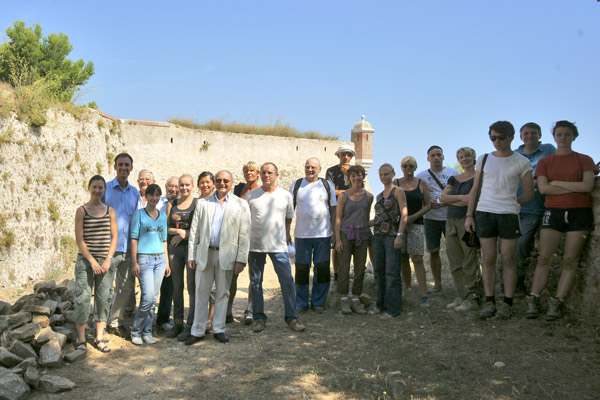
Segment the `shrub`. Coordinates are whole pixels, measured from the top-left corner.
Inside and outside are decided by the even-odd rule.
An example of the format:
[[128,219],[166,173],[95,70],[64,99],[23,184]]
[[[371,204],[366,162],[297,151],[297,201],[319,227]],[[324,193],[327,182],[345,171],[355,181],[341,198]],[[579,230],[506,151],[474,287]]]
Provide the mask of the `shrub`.
[[50,214],[50,219],[53,221],[58,221],[60,218],[60,213],[59,208],[57,204],[54,200],[50,199],[48,202],[48,210]]

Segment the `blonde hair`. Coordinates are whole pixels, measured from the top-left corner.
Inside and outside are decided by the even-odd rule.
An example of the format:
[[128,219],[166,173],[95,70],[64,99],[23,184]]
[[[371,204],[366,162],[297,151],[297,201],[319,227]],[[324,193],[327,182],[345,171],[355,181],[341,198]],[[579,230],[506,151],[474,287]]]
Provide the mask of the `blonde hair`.
[[189,174],[185,173],[179,177],[179,179],[180,183],[182,179],[189,179],[191,182],[193,188],[193,186],[194,178]]
[[242,169],[244,173],[249,170],[259,171],[259,166],[253,161],[249,161],[244,165]]
[[418,167],[416,159],[412,156],[407,156],[402,159],[401,164],[402,165],[408,162],[409,162],[415,165],[415,171],[417,167]]
[[382,171],[381,170],[386,168],[390,170],[391,173],[395,175],[395,171],[393,166],[392,165],[388,163],[384,163],[379,167],[378,171]]
[[476,153],[475,150],[469,147],[462,147],[458,149],[456,153],[457,158],[458,158],[459,153],[468,154],[472,156],[475,161],[476,157]]

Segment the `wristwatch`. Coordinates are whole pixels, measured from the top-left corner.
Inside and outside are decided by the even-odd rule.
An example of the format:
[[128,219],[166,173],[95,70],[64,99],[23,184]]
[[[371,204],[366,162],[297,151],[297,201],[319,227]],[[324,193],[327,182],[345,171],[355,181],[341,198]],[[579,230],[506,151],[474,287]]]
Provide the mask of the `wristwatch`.
[[402,233],[397,233],[396,236],[402,237],[405,235]]

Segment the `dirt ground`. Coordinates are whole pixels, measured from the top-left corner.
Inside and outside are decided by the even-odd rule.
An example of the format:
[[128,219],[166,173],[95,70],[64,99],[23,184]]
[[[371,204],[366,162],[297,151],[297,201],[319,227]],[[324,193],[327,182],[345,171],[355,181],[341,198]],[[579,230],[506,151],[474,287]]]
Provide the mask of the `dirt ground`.
[[[159,343],[138,347],[116,336],[108,335],[112,352],[104,355],[89,346],[86,359],[50,372],[73,380],[77,386],[73,391],[52,395],[35,392],[30,399],[333,399],[598,399],[600,390],[600,338],[598,324],[580,319],[574,311],[555,323],[548,323],[542,319],[530,321],[524,318],[525,300],[516,300],[517,316],[509,321],[479,321],[476,312],[460,313],[445,307],[456,296],[447,268],[444,264],[444,291],[431,296],[431,309],[420,308],[415,281],[412,290],[405,294],[401,317],[385,321],[375,316],[341,315],[333,286],[326,312],[320,315],[311,311],[300,315],[307,329],[299,334],[290,330],[283,321],[283,306],[276,276],[271,266],[265,268],[265,308],[269,321],[264,333],[252,333],[250,327],[236,322],[226,326],[231,343],[221,344],[208,335],[204,341],[191,347],[158,334]],[[246,303],[248,277],[245,272],[240,282],[234,311],[235,317],[240,317]],[[367,274],[365,291],[375,297],[375,283],[372,274]],[[4,300],[14,301],[20,293],[2,291]],[[498,360],[506,365],[501,368],[493,367]]]

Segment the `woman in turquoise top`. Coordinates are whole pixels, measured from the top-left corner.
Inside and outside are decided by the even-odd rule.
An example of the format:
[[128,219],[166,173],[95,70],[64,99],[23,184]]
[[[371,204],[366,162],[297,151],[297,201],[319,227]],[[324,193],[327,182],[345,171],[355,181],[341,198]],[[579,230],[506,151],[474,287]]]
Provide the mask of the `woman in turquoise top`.
[[145,208],[137,210],[132,219],[130,228],[132,259],[132,274],[138,278],[141,290],[140,304],[135,313],[131,335],[133,344],[140,345],[144,343],[153,344],[157,341],[152,336],[152,326],[156,301],[161,285],[163,277],[171,274],[167,255],[167,224],[166,215],[161,213],[156,207],[162,193],[159,185],[151,184],[146,190],[146,196],[147,204]]

